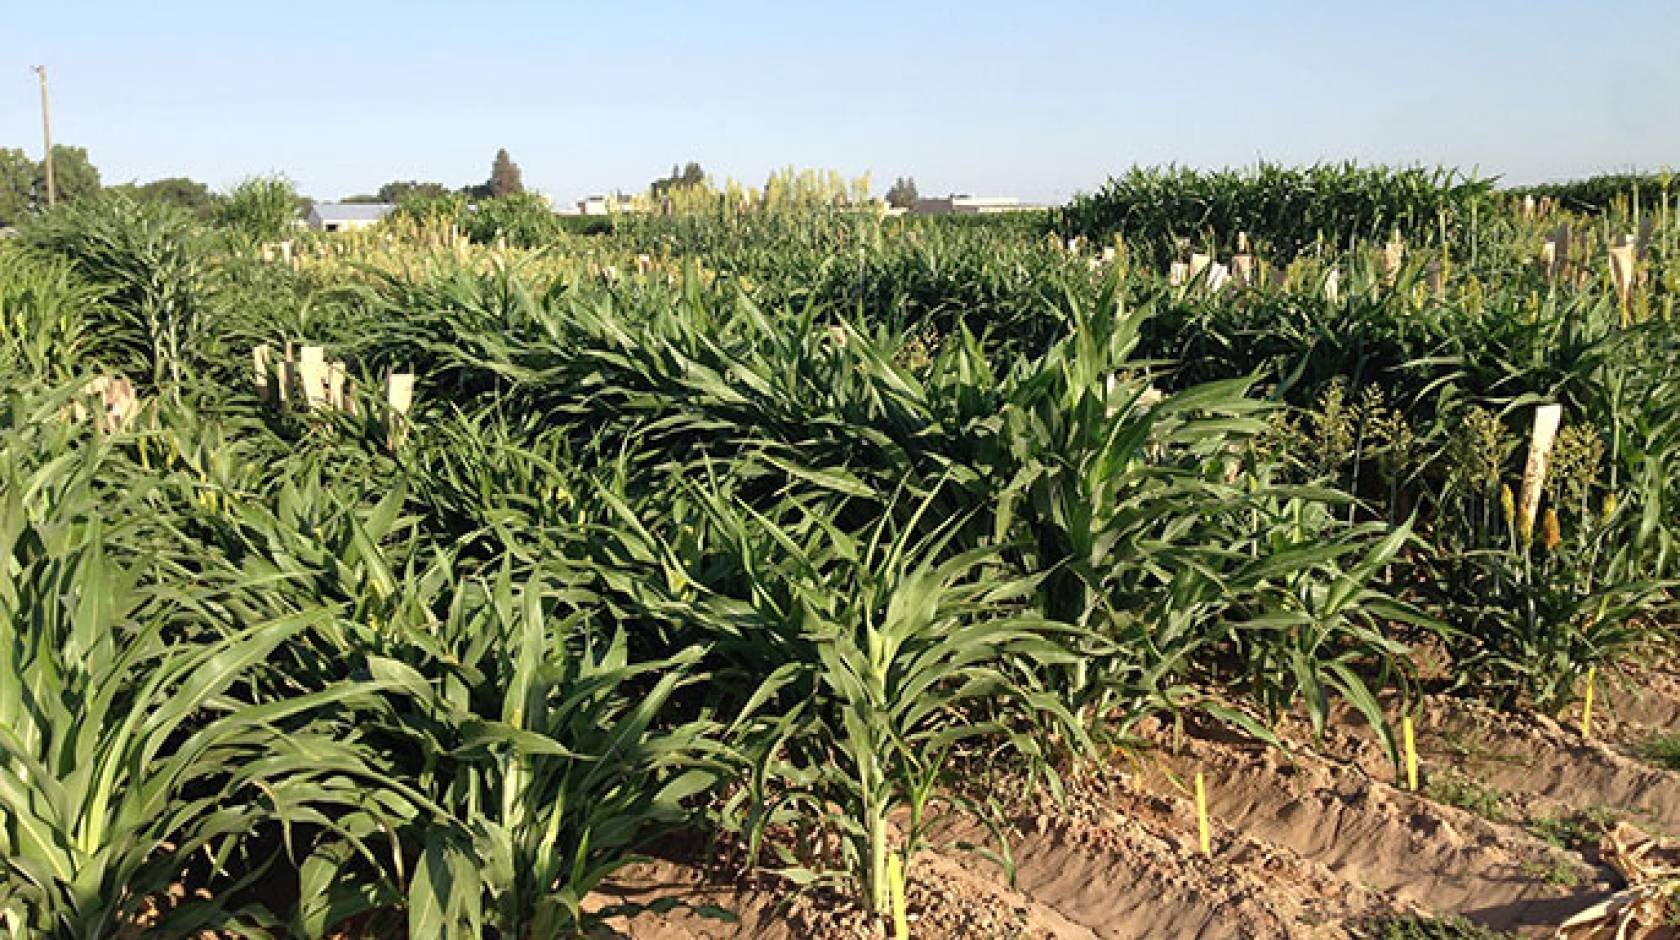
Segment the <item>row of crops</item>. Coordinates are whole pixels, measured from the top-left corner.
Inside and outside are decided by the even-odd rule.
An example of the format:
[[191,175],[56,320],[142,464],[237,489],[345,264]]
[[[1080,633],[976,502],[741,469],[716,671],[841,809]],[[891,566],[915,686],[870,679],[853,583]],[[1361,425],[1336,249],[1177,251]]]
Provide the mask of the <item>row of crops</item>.
[[[1312,171],[1245,208],[1228,180],[1124,179],[1108,208],[1076,201],[1054,243],[1020,225],[924,224],[821,211],[627,220],[609,235],[554,236],[535,251],[460,244],[404,229],[270,246],[123,198],[79,202],[32,221],[0,258],[0,936],[185,936],[208,928],[257,936],[553,937],[589,926],[589,894],[653,838],[695,836],[742,865],[883,914],[916,850],[956,816],[987,828],[1004,863],[1012,808],[1133,748],[1140,721],[1198,714],[1265,741],[1282,714],[1356,713],[1393,754],[1396,724],[1426,688],[1556,713],[1628,662],[1669,648],[1680,533],[1680,229],[1622,204],[1597,217],[1535,216],[1491,201],[1442,228],[1443,206],[1482,190],[1452,178],[1367,180]],[[349,373],[330,405],[254,378],[252,350],[321,347]],[[1270,276],[1216,288],[1205,275],[1171,284],[1165,266],[1191,249],[1229,255],[1240,227]],[[1133,222],[1144,199],[1207,203],[1193,227],[1220,235],[1180,245],[1177,223]],[[1545,479],[1523,480],[1536,408],[1557,404],[1563,415]],[[1625,303],[1604,261],[1622,231],[1647,232]],[[416,375],[415,404],[398,413],[381,392],[390,372]],[[1300,211],[1298,182],[1359,196]],[[1561,221],[1574,225],[1566,263],[1537,260]],[[1073,233],[1117,252],[1067,251]],[[1383,248],[1400,222],[1408,251]]]
[[1262,163],[1253,168],[1204,171],[1186,167],[1134,168],[1093,193],[1078,196],[1056,213],[1058,229],[1100,240],[1120,232],[1134,249],[1159,264],[1180,253],[1186,244],[1229,252],[1239,250],[1239,237],[1249,235],[1274,256],[1289,258],[1302,251],[1346,250],[1362,242],[1383,240],[1396,232],[1414,242],[1448,242],[1466,236],[1481,205],[1492,201],[1493,182],[1448,169],[1394,168],[1349,163],[1291,167]]
[[1620,203],[1628,208],[1641,202],[1660,211],[1662,206],[1671,206],[1675,190],[1674,175],[1670,170],[1656,173],[1629,172],[1596,176],[1567,182],[1535,185],[1511,190],[1510,194],[1518,198],[1549,199],[1568,210],[1583,212],[1603,212]]

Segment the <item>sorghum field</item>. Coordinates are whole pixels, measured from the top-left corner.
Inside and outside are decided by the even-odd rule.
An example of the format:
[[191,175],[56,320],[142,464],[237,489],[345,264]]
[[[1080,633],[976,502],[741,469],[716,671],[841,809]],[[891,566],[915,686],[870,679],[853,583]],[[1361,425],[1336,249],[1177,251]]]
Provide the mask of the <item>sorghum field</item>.
[[571,228],[528,201],[410,203],[371,231],[317,236],[232,211],[209,223],[119,196],[83,199],[31,219],[0,255],[0,938],[490,938],[633,937],[1473,938],[1674,934],[1680,861],[1680,664],[1673,658],[1680,524],[1680,228],[1667,177],[1612,178],[1519,193],[1445,171],[1261,167],[1240,173],[1139,169],[1058,210],[995,217],[891,218],[797,197],[726,194]]

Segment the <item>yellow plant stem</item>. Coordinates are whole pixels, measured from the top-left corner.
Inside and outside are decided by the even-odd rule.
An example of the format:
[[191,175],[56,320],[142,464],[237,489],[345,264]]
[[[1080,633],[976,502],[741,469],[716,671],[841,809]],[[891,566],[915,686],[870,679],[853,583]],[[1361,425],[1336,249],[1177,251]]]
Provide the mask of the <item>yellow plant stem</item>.
[[1211,857],[1211,830],[1208,813],[1204,776],[1201,771],[1197,771],[1194,782],[1195,794],[1195,805],[1197,817],[1200,849],[1205,856]]
[[1415,728],[1413,719],[1410,715],[1402,717],[1402,729],[1405,752],[1407,786],[1410,791],[1414,792],[1418,791],[1418,760],[1415,739]]
[[1591,666],[1587,675],[1586,686],[1581,710],[1580,725],[1580,733],[1584,739],[1591,739],[1592,713],[1596,675],[1596,666]]
[[898,853],[893,853],[887,859],[887,876],[889,888],[895,940],[908,940],[909,934],[907,916],[905,875],[902,859]]

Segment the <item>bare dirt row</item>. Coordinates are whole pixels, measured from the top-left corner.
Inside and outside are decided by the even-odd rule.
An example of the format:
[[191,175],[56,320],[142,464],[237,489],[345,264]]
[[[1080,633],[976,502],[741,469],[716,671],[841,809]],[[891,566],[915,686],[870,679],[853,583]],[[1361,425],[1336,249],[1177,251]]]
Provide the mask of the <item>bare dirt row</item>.
[[[1074,782],[1066,806],[1035,805],[1012,818],[1015,881],[978,853],[944,846],[919,855],[909,893],[913,938],[1117,938],[1209,940],[1244,938],[1349,938],[1371,936],[1383,919],[1404,914],[1455,915],[1523,936],[1548,936],[1559,922],[1622,886],[1596,852],[1598,829],[1622,820],[1652,834],[1680,833],[1680,772],[1644,758],[1645,743],[1680,726],[1680,673],[1646,668],[1605,689],[1591,740],[1570,725],[1540,715],[1500,713],[1461,698],[1430,696],[1417,712],[1423,786],[1411,793],[1369,729],[1342,719],[1320,740],[1301,722],[1287,721],[1276,730],[1288,751],[1262,745],[1203,721],[1152,730],[1144,746],[1117,758],[1093,779]],[[695,863],[694,853],[677,848],[635,868],[590,899],[593,907],[629,903],[659,907],[612,921],[621,935],[648,940],[878,936],[880,929],[843,900],[761,876],[750,880]],[[1212,832],[1212,857],[1201,855],[1190,782],[1198,771],[1205,781]],[[942,832],[938,842],[985,841],[979,829]]]

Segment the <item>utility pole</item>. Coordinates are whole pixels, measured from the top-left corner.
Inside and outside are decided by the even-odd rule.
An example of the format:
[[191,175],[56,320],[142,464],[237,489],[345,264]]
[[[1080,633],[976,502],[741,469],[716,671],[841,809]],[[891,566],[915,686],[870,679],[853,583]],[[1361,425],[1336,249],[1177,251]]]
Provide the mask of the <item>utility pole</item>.
[[46,70],[44,66],[36,66],[32,69],[37,73],[40,83],[44,149],[43,163],[44,167],[47,204],[50,208],[56,204],[56,198],[51,133]]

